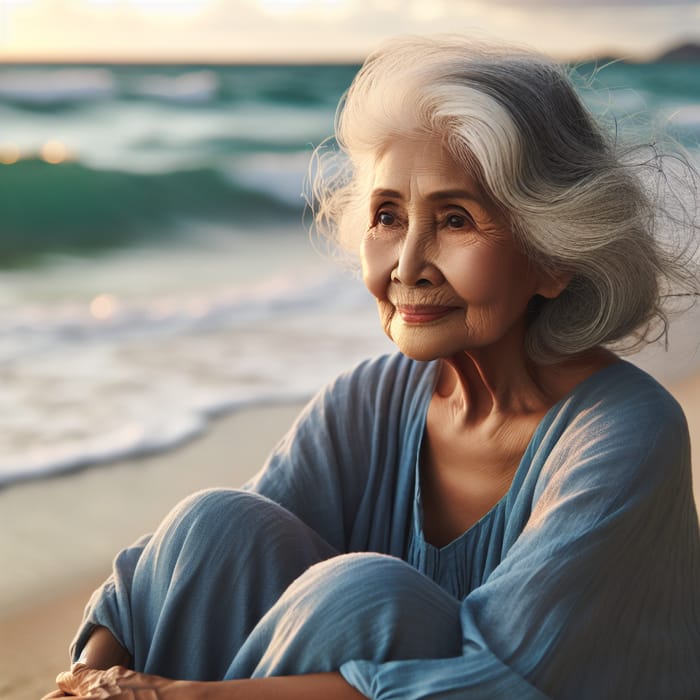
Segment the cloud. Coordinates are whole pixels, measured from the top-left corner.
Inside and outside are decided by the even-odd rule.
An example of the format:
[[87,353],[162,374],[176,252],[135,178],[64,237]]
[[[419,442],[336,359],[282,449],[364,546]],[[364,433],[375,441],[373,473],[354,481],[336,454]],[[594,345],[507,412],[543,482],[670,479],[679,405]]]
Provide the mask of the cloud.
[[681,39],[700,38],[700,3],[674,0],[661,4],[643,0],[587,0],[470,0],[9,0],[0,0],[0,14],[5,13],[5,33],[0,32],[0,57],[51,58],[102,60],[122,59],[187,61],[286,60],[360,60],[383,40],[397,34],[446,32],[495,37],[506,41],[524,43],[554,55],[575,57],[600,52],[615,52],[636,58],[652,54]]
[[[661,10],[671,9],[673,7],[700,7],[700,3],[696,0],[641,0],[529,0],[525,3],[514,0],[491,0],[491,4],[521,8],[525,7],[532,8],[575,9],[608,9],[613,10],[625,8],[629,9],[640,8],[657,8]],[[453,0],[454,4],[459,4],[459,0]]]

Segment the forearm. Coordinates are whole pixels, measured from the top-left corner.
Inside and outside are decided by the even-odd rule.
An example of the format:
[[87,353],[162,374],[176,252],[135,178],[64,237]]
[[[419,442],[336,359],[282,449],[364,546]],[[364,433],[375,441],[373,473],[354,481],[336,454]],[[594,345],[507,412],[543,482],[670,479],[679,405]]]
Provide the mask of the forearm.
[[131,667],[131,657],[128,651],[123,647],[106,627],[98,626],[93,630],[89,639],[82,650],[79,661],[90,668],[104,670],[114,666],[123,666],[127,668]]
[[78,662],[70,670],[57,676],[58,692],[45,696],[44,700],[55,697],[76,696],[83,697],[95,695],[98,690],[103,698],[126,697],[125,693],[136,700],[148,698],[158,698],[162,700],[329,700],[366,700],[364,696],[347,683],[339,673],[325,673],[293,676],[221,681],[198,681],[174,680],[159,676],[139,673],[121,666],[113,666],[106,670],[99,670]]
[[327,700],[331,697],[335,700],[367,700],[364,696],[347,683],[338,672],[293,676],[271,677],[255,679],[200,683],[196,693],[197,700]]

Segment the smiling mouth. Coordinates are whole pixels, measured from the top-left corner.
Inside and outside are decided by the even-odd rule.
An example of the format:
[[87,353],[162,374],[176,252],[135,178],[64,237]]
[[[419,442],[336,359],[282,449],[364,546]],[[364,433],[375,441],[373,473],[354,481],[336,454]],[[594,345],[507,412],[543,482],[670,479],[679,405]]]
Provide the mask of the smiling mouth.
[[410,305],[398,304],[397,309],[404,323],[411,324],[425,324],[439,320],[459,308],[455,306],[421,305]]

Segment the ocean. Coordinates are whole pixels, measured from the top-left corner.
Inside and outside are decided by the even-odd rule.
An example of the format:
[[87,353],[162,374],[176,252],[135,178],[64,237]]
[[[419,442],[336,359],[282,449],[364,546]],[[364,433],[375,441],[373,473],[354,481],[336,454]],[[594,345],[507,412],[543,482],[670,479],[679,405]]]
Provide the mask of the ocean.
[[[253,403],[291,401],[308,397],[343,368],[391,348],[378,326],[374,304],[353,270],[321,254],[310,235],[303,194],[311,150],[332,132],[335,107],[358,66],[218,66],[0,65],[0,486],[172,447],[202,432],[212,417]],[[584,99],[622,133],[647,137],[653,132],[671,133],[700,163],[700,84],[697,65],[665,64],[578,66]]]

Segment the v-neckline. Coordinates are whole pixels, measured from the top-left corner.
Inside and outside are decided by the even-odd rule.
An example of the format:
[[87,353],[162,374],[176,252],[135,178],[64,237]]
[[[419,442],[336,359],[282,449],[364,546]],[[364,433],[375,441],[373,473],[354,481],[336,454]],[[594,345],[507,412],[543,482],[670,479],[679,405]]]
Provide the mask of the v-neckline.
[[421,457],[427,426],[427,414],[438,377],[440,365],[437,361],[431,389],[423,406],[421,418],[422,429],[420,433],[416,451],[414,483],[414,511],[413,524],[414,534],[429,551],[444,554],[455,547],[490,520],[502,509],[513,491],[515,484],[520,482],[523,472],[529,470],[529,464],[526,465],[526,458],[534,446],[540,442],[540,436],[551,423],[553,418],[571,398],[613,368],[618,368],[623,365],[631,366],[629,362],[620,358],[595,371],[576,385],[546,411],[538,423],[524,451],[508,488],[500,499],[478,519],[462,532],[443,546],[434,545],[427,541],[424,534],[420,471]]

